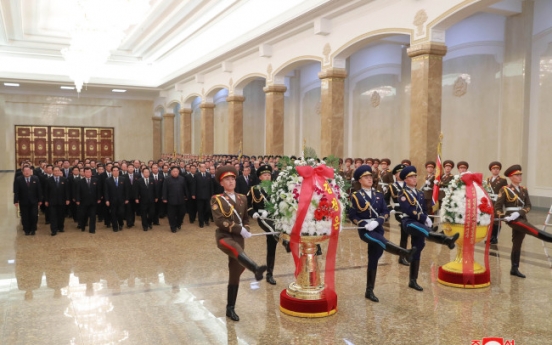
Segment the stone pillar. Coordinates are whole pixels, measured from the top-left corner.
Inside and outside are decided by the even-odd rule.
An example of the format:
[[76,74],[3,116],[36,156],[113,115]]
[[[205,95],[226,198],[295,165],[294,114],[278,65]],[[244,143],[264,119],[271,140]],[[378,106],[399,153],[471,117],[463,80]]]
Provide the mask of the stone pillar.
[[215,103],[200,103],[201,115],[201,131],[202,131],[200,152],[202,155],[214,153],[214,113]]
[[181,134],[180,151],[181,154],[190,154],[192,149],[192,128],[191,119],[192,109],[182,109],[179,111],[181,120],[180,123],[180,132]]
[[283,155],[284,145],[284,94],[287,89],[286,85],[269,85],[263,88],[263,89],[266,94],[266,103],[265,107],[266,111],[266,154],[273,155]]
[[172,113],[167,113],[163,115],[163,152],[167,154],[173,154],[174,150],[174,121],[175,115]]
[[442,58],[448,50],[445,45],[428,42],[412,46],[406,51],[412,60],[411,65],[411,99],[410,122],[410,151],[409,158],[418,170],[418,183],[423,182],[425,161],[435,160],[437,156],[437,147],[441,130],[442,77]]
[[344,131],[344,81],[347,76],[347,71],[344,69],[333,68],[320,72],[318,75],[321,80],[321,148],[320,157],[325,157],[331,155],[338,157],[343,157]]
[[228,122],[229,126],[228,131],[228,152],[238,152],[242,146],[243,140],[243,103],[245,99],[243,96],[230,96],[225,99],[228,103]]
[[152,150],[153,148],[152,156],[154,160],[161,158],[162,152],[161,141],[162,133],[162,129],[161,124],[162,118],[157,116],[153,116],[152,119],[153,137]]

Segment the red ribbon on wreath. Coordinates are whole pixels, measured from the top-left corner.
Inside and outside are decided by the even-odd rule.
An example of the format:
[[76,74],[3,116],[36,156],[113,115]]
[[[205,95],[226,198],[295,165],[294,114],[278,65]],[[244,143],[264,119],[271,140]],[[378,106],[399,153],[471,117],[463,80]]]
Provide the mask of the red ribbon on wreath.
[[[325,203],[333,206],[332,212],[324,214],[332,220],[331,227],[332,227],[326,256],[325,275],[324,283],[327,290],[335,291],[335,264],[340,223],[341,221],[341,208],[335,194],[327,182],[327,179],[334,179],[334,170],[324,165],[321,165],[314,168],[311,166],[297,166],[296,169],[299,175],[303,177],[303,180],[299,197],[297,215],[296,220],[291,232],[290,239],[290,246],[295,264],[296,268],[295,273],[296,278],[300,272],[299,259],[299,245],[301,241],[301,230],[311,202],[314,191],[316,185],[323,189],[324,193]],[[335,301],[328,300],[328,311],[335,305]],[[335,293],[326,294],[327,297],[336,296]]]

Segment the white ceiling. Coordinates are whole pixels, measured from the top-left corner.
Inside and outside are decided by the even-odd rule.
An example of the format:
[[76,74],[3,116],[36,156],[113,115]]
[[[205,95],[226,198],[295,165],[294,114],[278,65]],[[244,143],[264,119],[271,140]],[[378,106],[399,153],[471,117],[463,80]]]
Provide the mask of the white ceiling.
[[[142,22],[128,29],[126,37],[117,50],[113,52],[108,62],[90,81],[90,85],[107,86],[132,86],[143,89],[157,90],[189,71],[233,49],[331,1],[327,0],[150,0],[150,10]],[[0,79],[47,83],[52,82],[58,87],[59,83],[71,84],[60,50],[70,45],[71,5],[77,0],[0,0]]]

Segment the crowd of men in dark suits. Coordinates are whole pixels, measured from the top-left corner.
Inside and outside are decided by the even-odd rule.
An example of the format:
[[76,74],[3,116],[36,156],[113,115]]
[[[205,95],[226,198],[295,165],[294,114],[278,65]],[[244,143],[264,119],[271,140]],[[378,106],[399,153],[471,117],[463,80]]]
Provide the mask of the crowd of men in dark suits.
[[136,216],[140,216],[142,229],[147,231],[159,224],[159,219],[168,217],[171,233],[181,229],[186,213],[191,224],[198,221],[200,229],[208,225],[212,217],[208,200],[215,194],[222,193],[222,187],[214,178],[216,168],[223,165],[234,165],[240,172],[237,182],[236,191],[245,194],[259,182],[255,172],[259,165],[265,162],[273,166],[275,171],[273,178],[277,177],[277,165],[279,157],[255,157],[228,155],[198,156],[189,155],[185,157],[165,156],[157,161],[150,160],[146,163],[138,160],[129,160],[113,161],[107,157],[101,164],[93,160],[58,160],[53,164],[41,161],[36,168],[28,161],[22,161],[21,168],[16,171],[14,182],[14,203],[18,206],[25,235],[36,235],[39,208],[44,215],[45,223],[49,224],[52,237],[65,230],[66,218],[73,220],[82,232],[96,233],[96,222],[102,223],[115,232],[134,227]]

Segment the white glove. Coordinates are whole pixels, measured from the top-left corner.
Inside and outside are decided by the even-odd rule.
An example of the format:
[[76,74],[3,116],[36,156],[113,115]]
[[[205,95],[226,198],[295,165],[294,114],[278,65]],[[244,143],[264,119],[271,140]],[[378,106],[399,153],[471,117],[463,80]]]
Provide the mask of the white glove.
[[268,216],[268,212],[266,210],[262,210],[260,217],[263,219],[266,219]]
[[426,226],[431,227],[432,227],[432,223],[433,224],[430,218],[428,217],[427,216],[425,223]]
[[370,221],[369,223],[365,225],[365,229],[369,231],[371,231],[373,230],[379,226],[379,223],[376,221]]
[[439,181],[436,179],[434,179],[433,182],[434,184],[438,184]]
[[395,214],[396,212],[393,208],[390,212],[391,215]]
[[242,227],[240,234],[244,239],[250,238],[252,236],[250,232],[244,227]]
[[428,186],[432,183],[428,180],[426,180],[425,183],[425,185],[429,185]]
[[254,214],[253,212],[252,218],[255,219],[259,218],[260,216],[256,211]]
[[512,221],[512,217],[509,216],[507,217],[502,218],[507,222],[508,222]]
[[520,215],[519,212],[516,212],[512,213],[508,218],[507,216],[508,220],[508,221],[512,221],[517,219]]

